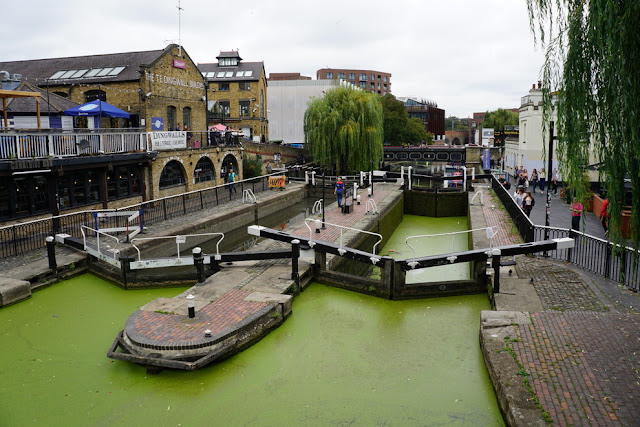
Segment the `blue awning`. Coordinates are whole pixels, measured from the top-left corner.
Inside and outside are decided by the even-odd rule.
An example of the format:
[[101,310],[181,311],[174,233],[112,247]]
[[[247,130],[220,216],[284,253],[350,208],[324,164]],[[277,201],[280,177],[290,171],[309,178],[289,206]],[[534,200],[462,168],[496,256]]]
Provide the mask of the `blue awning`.
[[129,118],[130,114],[108,103],[99,100],[95,100],[88,103],[65,110],[63,114],[74,116],[103,116],[121,118]]

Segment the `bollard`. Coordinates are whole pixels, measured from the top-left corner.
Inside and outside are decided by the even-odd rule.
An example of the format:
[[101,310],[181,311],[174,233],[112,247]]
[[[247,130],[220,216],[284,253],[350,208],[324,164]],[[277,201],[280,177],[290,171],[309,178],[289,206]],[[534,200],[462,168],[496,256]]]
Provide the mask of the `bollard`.
[[49,236],[44,240],[46,240],[47,252],[48,255],[49,269],[56,271],[57,271],[57,266],[55,250],[55,246],[56,244],[55,239],[53,236]]
[[194,302],[195,297],[191,294],[190,293],[187,297],[188,315],[189,318],[195,318],[195,300]]
[[315,231],[316,233],[320,233],[321,228],[322,224],[323,223],[319,220],[315,220],[314,222],[315,226]]
[[197,277],[198,283],[202,283],[205,281],[204,262],[204,257],[202,253],[202,249],[199,247],[195,247],[192,251],[193,256],[194,260],[194,264],[196,268],[197,273]]
[[291,279],[298,280],[298,262],[300,255],[300,240],[296,239],[295,239],[291,241],[292,249],[292,272]]
[[500,293],[500,256],[493,256],[492,259],[492,265],[494,272],[494,279],[493,288],[494,294]]

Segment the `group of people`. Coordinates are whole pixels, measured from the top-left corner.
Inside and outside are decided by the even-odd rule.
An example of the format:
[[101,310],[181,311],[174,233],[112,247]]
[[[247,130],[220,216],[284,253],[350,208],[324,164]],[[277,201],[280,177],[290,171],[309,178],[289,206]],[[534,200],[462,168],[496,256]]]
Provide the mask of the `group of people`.
[[525,214],[529,217],[533,208],[535,204],[535,199],[533,196],[531,191],[525,191],[524,186],[519,185],[514,195],[514,199],[517,205],[521,207]]

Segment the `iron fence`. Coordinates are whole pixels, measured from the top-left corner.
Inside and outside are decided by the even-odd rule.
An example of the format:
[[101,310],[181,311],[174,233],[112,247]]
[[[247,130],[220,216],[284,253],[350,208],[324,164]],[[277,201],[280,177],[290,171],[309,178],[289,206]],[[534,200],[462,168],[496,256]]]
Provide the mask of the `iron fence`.
[[571,263],[602,277],[615,281],[634,291],[640,290],[640,272],[638,266],[639,252],[632,248],[620,245],[571,229],[533,225],[495,176],[491,176],[492,188],[499,198],[517,227],[525,242],[529,242],[568,237],[574,239],[575,247],[568,249],[546,251],[542,256]]
[[[4,258],[21,255],[44,247],[46,236],[63,233],[78,238],[82,237],[81,229],[83,225],[93,229],[96,225],[98,229],[120,227],[127,227],[127,217],[107,217],[95,218],[94,213],[105,211],[89,210],[0,227],[0,258]],[[144,202],[106,211],[141,211],[143,224],[152,224],[214,207],[229,201],[233,198],[241,198],[244,190],[249,188],[255,194],[268,189],[268,176],[261,176],[223,185]],[[230,189],[233,184],[237,190],[231,195]]]

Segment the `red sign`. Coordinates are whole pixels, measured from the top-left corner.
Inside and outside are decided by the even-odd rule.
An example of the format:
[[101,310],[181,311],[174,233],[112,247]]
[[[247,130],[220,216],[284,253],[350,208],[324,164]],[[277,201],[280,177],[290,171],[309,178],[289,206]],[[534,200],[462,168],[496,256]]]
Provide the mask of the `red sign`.
[[177,68],[186,69],[186,63],[187,62],[175,59],[173,61],[173,67]]

